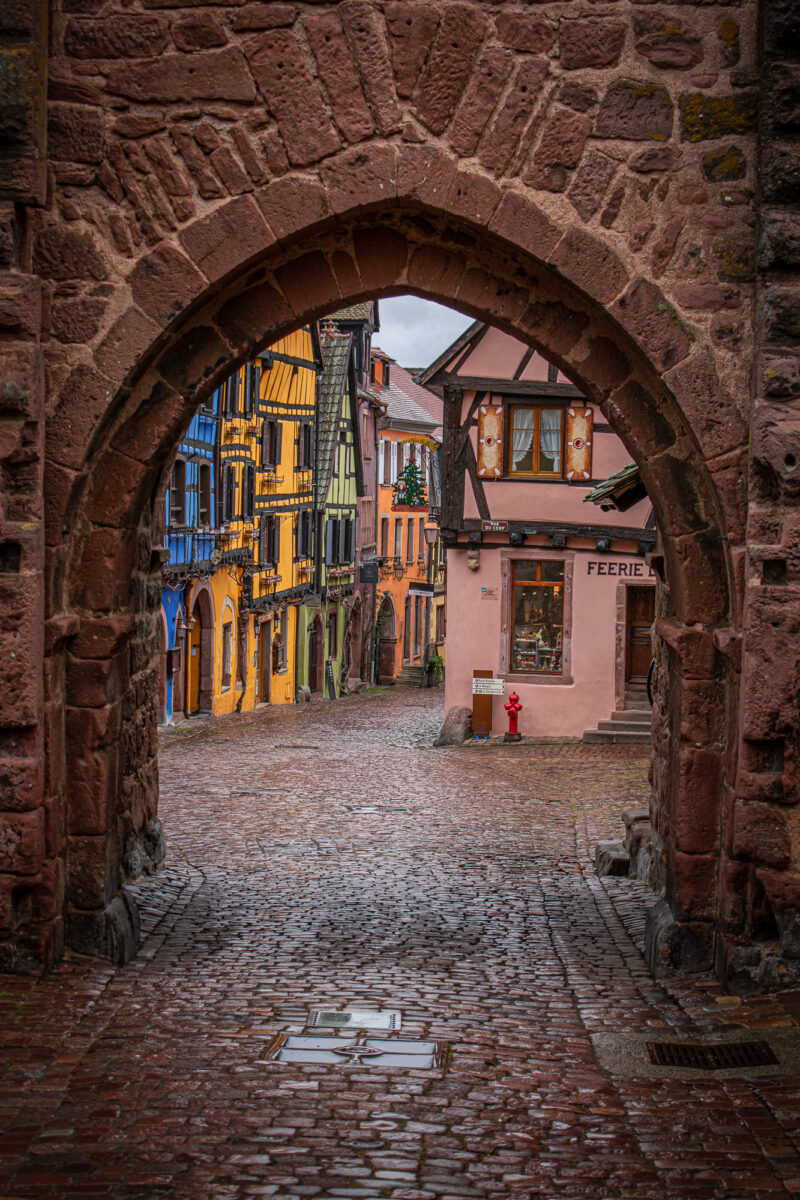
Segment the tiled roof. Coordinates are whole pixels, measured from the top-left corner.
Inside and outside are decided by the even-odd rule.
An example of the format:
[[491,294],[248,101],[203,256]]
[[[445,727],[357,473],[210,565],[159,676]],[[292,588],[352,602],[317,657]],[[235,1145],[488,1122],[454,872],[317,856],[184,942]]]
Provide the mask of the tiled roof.
[[373,301],[365,301],[347,307],[331,314],[329,319],[336,321],[372,321]]
[[434,431],[441,428],[443,407],[441,399],[417,383],[407,371],[396,363],[392,362],[389,369],[389,387],[376,386],[374,390],[379,399],[387,406],[387,418],[417,423],[426,427],[426,430]]
[[320,329],[320,342],[324,365],[324,370],[319,382],[316,424],[316,466],[314,491],[316,506],[320,509],[324,507],[329,490],[339,433],[343,397],[347,383],[348,366],[352,343],[352,335],[324,326]]

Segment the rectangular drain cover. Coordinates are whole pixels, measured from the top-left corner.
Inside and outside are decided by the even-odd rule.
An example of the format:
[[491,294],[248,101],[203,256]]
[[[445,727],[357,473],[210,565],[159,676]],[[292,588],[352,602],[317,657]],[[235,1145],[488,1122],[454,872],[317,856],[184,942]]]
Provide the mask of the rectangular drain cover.
[[648,1042],[646,1046],[651,1062],[662,1066],[712,1070],[777,1064],[778,1060],[768,1044],[763,1041],[715,1044],[664,1042]]
[[401,1013],[397,1010],[387,1010],[373,1011],[356,1009],[340,1011],[314,1010],[309,1014],[308,1027],[351,1029],[375,1029],[395,1031],[401,1027]]
[[446,1058],[444,1044],[432,1041],[414,1041],[383,1038],[367,1038],[363,1034],[352,1038],[324,1035],[317,1036],[284,1032],[277,1035],[266,1050],[264,1061],[329,1065],[344,1065],[389,1067],[394,1066],[416,1069],[428,1069],[441,1066]]

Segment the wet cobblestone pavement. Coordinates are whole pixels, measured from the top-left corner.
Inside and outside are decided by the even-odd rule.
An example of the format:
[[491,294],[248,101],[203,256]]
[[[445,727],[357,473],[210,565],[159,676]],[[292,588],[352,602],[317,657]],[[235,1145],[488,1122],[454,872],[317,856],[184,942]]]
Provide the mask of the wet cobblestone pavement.
[[[762,1077],[727,1071],[689,1079],[649,1077],[598,1062],[591,1037],[602,1034],[703,1035],[796,1028],[799,996],[740,1002],[707,978],[665,987],[651,980],[639,951],[648,892],[627,880],[598,880],[591,867],[594,842],[621,833],[619,813],[646,800],[647,761],[640,749],[565,744],[428,749],[442,716],[440,695],[400,690],[178,729],[163,737],[161,814],[170,849],[165,871],[138,888],[146,936],[136,960],[117,970],[72,956],[44,981],[2,978],[3,1077],[1,1197],[233,1200],[243,1197],[433,1200],[504,1197],[611,1200],[707,1197],[747,1200],[800,1193],[800,1084],[793,1068]],[[400,1009],[403,1038],[443,1042],[445,1062],[431,1069],[393,1067],[346,1058],[332,1065],[265,1061],[265,1051],[278,1033],[303,1030],[310,1009]]]

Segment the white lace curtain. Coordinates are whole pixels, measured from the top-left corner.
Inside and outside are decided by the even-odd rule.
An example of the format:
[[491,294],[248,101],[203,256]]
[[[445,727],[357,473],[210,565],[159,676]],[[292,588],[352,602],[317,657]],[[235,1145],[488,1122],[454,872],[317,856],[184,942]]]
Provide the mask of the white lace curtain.
[[516,469],[526,454],[530,452],[532,448],[535,416],[535,409],[520,408],[514,410],[513,425],[512,458],[512,469]]
[[552,464],[550,469],[555,472],[559,472],[561,468],[561,409],[542,409],[541,414],[541,432],[540,436],[542,453],[548,456]]

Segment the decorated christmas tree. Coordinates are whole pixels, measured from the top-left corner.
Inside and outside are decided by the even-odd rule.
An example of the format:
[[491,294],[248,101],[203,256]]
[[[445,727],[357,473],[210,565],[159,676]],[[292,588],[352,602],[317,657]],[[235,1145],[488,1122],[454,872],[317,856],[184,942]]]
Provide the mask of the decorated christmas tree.
[[426,502],[426,496],[425,485],[419,468],[415,462],[409,461],[398,474],[393,493],[393,503],[414,506],[424,506]]

